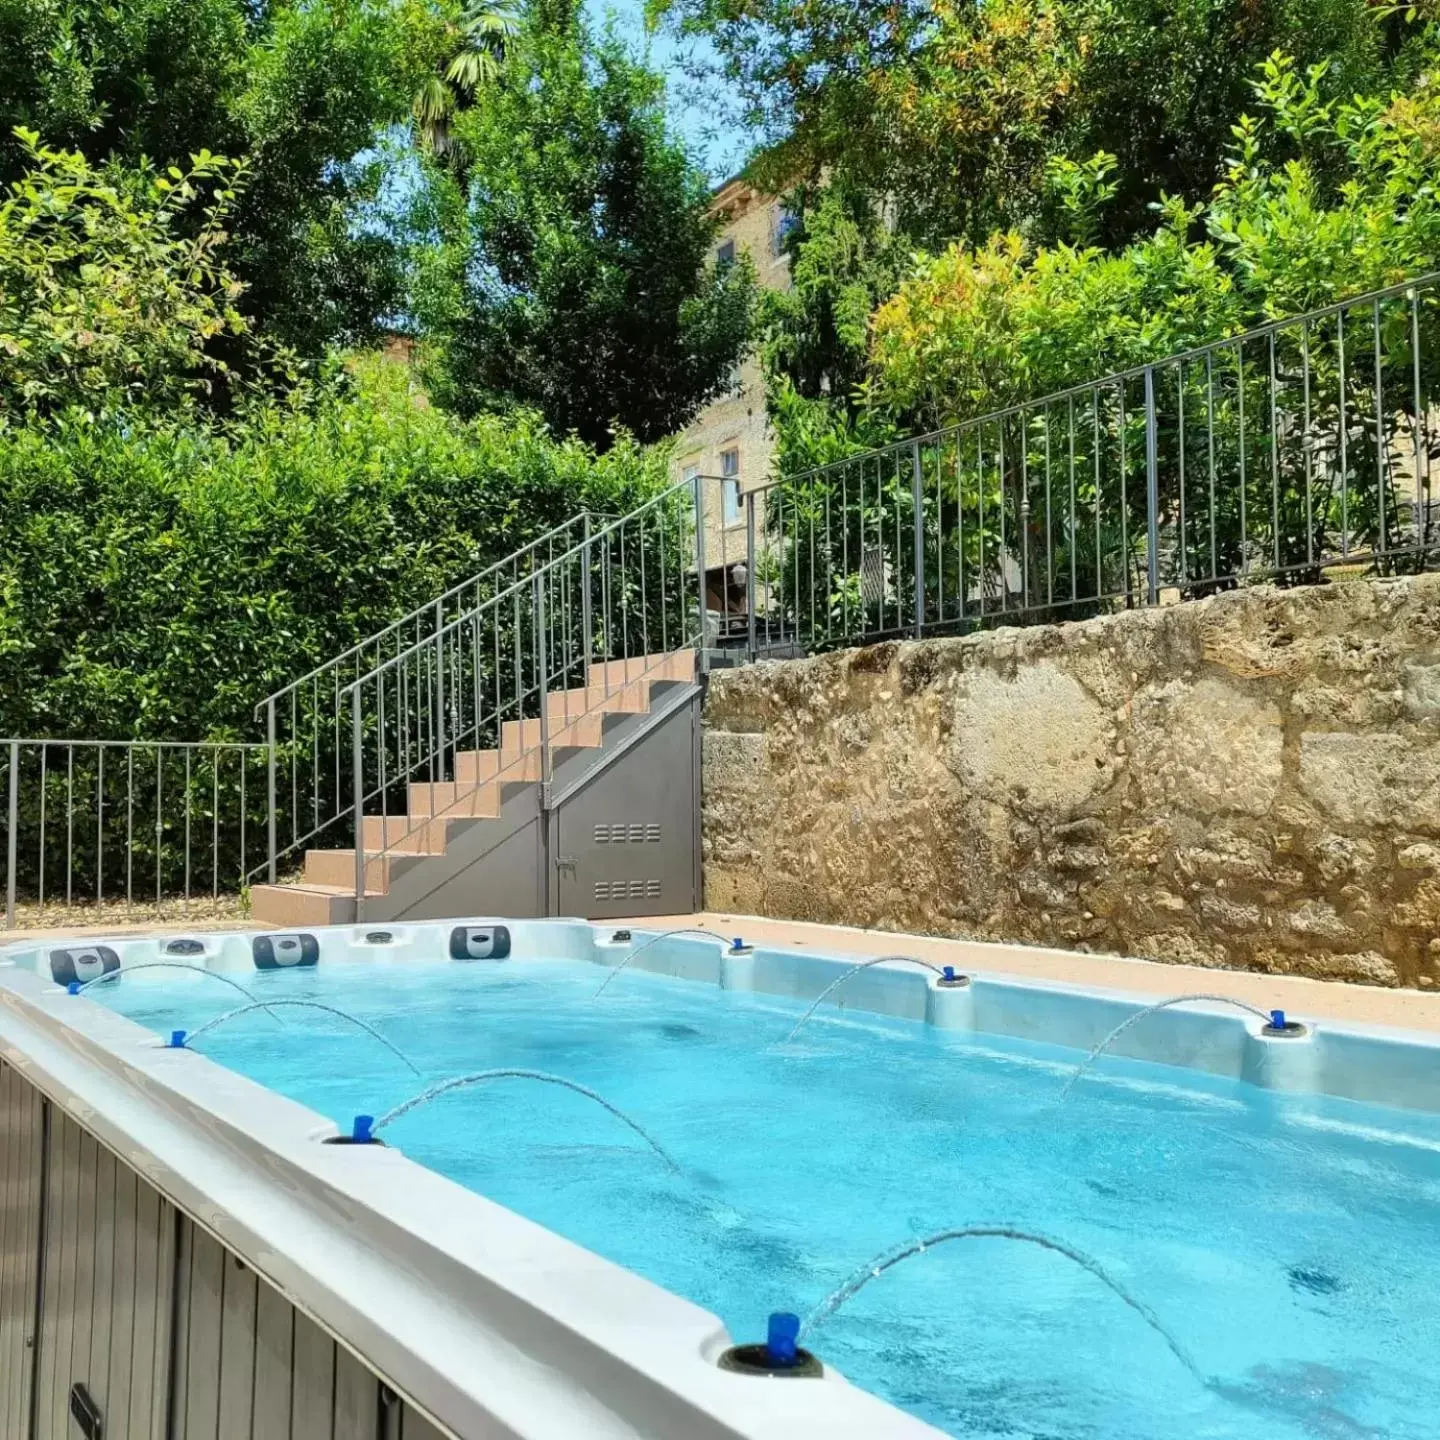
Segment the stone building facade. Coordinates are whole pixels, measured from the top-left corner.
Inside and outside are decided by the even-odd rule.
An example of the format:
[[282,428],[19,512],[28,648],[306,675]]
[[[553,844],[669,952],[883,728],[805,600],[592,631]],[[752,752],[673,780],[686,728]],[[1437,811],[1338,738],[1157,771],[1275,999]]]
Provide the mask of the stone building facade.
[[[732,389],[708,405],[676,442],[672,462],[673,479],[694,475],[716,477],[704,485],[707,586],[710,608],[723,616],[728,612],[737,624],[744,613],[744,574],[734,569],[746,556],[745,493],[768,478],[773,444],[766,419],[763,377],[758,357],[752,353],[741,360]],[[746,253],[752,262],[762,288],[785,289],[790,285],[789,263],[781,245],[790,219],[779,199],[759,193],[738,177],[718,187],[713,198],[713,210],[724,220],[715,244],[715,264]],[[757,535],[763,534],[763,501],[757,501]]]
[[1260,588],[1079,623],[879,646],[713,674],[704,712],[704,841],[707,909],[1092,949],[1173,961],[1396,985],[1440,987],[1440,574],[1288,590]]

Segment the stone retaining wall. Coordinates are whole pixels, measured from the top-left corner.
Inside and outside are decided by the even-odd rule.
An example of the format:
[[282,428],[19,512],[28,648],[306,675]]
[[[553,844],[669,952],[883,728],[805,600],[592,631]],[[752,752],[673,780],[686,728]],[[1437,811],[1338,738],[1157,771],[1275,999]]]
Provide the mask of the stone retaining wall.
[[873,647],[714,674],[704,712],[705,905],[713,910],[1105,950],[1166,960],[1427,988],[1440,983],[1440,575],[1289,590],[1256,589],[1085,622]]

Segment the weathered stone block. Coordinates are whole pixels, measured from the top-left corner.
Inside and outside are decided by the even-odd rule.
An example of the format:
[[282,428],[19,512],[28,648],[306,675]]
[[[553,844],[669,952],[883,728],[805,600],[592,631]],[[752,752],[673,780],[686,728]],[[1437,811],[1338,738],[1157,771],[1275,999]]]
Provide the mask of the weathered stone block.
[[1261,815],[1272,805],[1281,784],[1283,740],[1280,709],[1266,698],[1215,678],[1205,678],[1192,685],[1178,679],[1136,698],[1133,715],[1132,768],[1146,806],[1174,806],[1204,815],[1234,813]]
[[952,700],[951,761],[964,783],[996,800],[1017,799],[1032,808],[1069,808],[1081,804],[1109,779],[1110,726],[1104,708],[1069,674],[1051,662],[1042,662],[1009,678],[984,671],[966,673],[957,683]]
[[1311,733],[1301,737],[1299,764],[1299,787],[1326,813],[1347,824],[1440,834],[1440,736],[1428,743],[1416,743],[1403,733]]

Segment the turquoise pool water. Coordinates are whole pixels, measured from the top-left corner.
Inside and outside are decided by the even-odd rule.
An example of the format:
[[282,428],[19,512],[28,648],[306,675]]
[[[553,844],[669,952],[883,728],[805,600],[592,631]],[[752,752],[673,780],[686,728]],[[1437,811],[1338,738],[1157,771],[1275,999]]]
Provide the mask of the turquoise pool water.
[[[1058,1096],[1079,1052],[822,1009],[791,1045],[782,1043],[805,1005],[627,970],[595,1001],[603,969],[575,962],[333,965],[239,976],[256,994],[337,1004],[379,1029],[435,1080],[499,1065],[543,1069],[592,1087],[644,1125],[682,1166],[675,1176],[625,1127],[584,1098],[552,1086],[509,1081],[453,1093],[399,1120],[384,1137],[416,1160],[715,1311],[738,1339],[760,1339],[770,1310],[808,1311],[868,1259],[900,1241],[948,1227],[993,1221],[1039,1231],[1087,1253],[1160,1317],[1194,1358],[1205,1383],[1189,1374],[1145,1322],[1085,1271],[1053,1253],[998,1240],[963,1241],[918,1256],[871,1283],[806,1341],[850,1378],[963,1440],[1433,1440],[1440,1421],[1440,1118],[1314,1097],[1285,1097],[1178,1069],[1105,1059],[1060,1104]],[[284,1031],[267,1014],[250,1014],[202,1038],[197,1049],[347,1126],[355,1112],[379,1114],[422,1087],[381,1045],[320,1012],[284,1010]],[[202,977],[148,975],[97,987],[89,996],[157,1030],[192,1029],[233,1006],[234,994]]]

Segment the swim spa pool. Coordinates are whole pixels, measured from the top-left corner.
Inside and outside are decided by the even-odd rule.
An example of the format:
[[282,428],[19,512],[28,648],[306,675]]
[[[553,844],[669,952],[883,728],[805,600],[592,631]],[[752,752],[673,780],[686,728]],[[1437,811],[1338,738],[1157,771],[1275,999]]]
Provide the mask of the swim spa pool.
[[[929,972],[897,964],[856,974],[788,1041],[798,1019],[846,962],[789,953],[727,959],[717,941],[679,935],[652,945],[595,994],[637,942],[607,944],[608,928],[516,925],[512,958],[451,961],[441,927],[417,927],[370,946],[359,932],[318,933],[319,964],[256,969],[249,937],[211,941],[197,958],[263,999],[336,1006],[378,1031],[425,1072],[419,1080],[370,1035],[328,1012],[285,1006],[239,1016],[193,1041],[209,1059],[348,1128],[356,1114],[380,1116],[433,1081],[493,1068],[562,1075],[605,1097],[674,1157],[676,1171],[594,1101],[556,1086],[508,1079],[445,1095],[386,1126],[382,1138],[407,1157],[716,1314],[737,1339],[760,1339],[770,1311],[811,1313],[869,1262],[910,1240],[961,1226],[1013,1227],[1055,1240],[1091,1262],[1170,1334],[1168,1340],[1086,1266],[1034,1245],[992,1238],[941,1245],[885,1271],[807,1334],[805,1343],[846,1377],[945,1433],[970,1440],[1171,1440],[1434,1435],[1440,1392],[1430,1361],[1440,1337],[1435,1236],[1440,1215],[1440,1120],[1433,1112],[1434,1050],[1409,1038],[1320,1029],[1273,1068],[1251,1021],[1203,1005],[1162,1012],[1138,1024],[1064,1094],[1082,1054],[1136,1008],[1134,1000],[977,979],[968,991],[938,992]],[[95,1001],[162,1035],[198,1029],[243,1001],[213,977],[135,968],[129,976],[49,1001],[54,1014]],[[205,1058],[162,1051],[173,1073],[205,1079]],[[157,958],[149,949],[113,948],[126,968]]]

